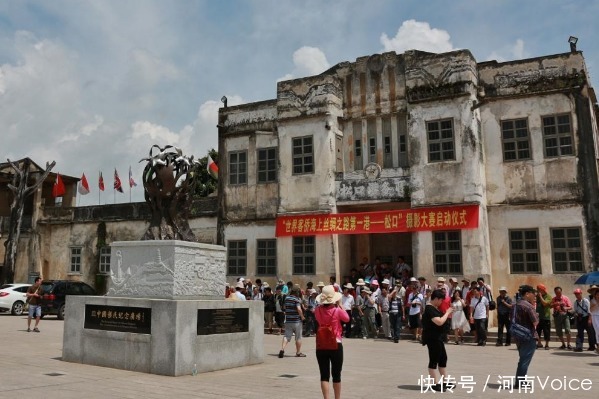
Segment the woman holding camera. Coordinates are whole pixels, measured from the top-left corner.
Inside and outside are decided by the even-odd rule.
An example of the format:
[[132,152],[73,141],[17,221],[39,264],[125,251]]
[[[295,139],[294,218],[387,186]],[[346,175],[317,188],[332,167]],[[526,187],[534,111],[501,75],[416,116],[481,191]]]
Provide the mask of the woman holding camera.
[[453,312],[453,307],[449,307],[443,315],[439,308],[446,295],[442,290],[434,290],[431,295],[429,304],[427,304],[422,317],[422,324],[423,328],[422,337],[422,344],[427,346],[429,356],[428,373],[430,377],[437,381],[435,369],[439,368],[440,377],[437,384],[431,388],[436,391],[442,391],[444,385],[447,386],[446,381],[447,376],[446,369],[448,359],[444,344],[444,325],[449,317]]

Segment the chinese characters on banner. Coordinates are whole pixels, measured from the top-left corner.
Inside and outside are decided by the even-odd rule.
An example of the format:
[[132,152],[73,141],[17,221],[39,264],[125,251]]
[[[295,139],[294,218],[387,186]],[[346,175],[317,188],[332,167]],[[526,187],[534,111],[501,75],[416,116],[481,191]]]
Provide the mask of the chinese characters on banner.
[[387,233],[467,229],[478,228],[479,205],[464,205],[462,206],[452,206],[369,212],[357,213],[325,214],[285,216],[276,217],[276,237],[336,234],[354,234]]

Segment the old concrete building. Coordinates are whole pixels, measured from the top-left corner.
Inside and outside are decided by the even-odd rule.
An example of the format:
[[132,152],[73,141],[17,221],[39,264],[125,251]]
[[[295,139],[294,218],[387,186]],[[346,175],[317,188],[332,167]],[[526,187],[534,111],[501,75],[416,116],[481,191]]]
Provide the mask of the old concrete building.
[[505,284],[513,293],[520,284],[541,282],[570,289],[577,276],[597,267],[599,206],[597,103],[581,51],[507,62],[478,62],[467,49],[440,54],[413,51],[377,54],[338,64],[322,74],[278,83],[276,99],[223,108],[219,112],[219,241],[228,248],[228,274],[231,281],[238,276],[255,276],[271,282],[277,277],[300,283],[326,281],[331,274],[342,278],[365,257],[394,264],[400,254],[414,265],[416,275],[484,277],[496,288]]

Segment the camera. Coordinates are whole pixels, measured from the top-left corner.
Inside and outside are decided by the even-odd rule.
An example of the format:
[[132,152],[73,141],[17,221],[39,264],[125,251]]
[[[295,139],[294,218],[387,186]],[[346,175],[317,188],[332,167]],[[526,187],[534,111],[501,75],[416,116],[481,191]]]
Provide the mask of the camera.
[[417,304],[412,304],[411,306],[412,308],[416,308],[417,306]]

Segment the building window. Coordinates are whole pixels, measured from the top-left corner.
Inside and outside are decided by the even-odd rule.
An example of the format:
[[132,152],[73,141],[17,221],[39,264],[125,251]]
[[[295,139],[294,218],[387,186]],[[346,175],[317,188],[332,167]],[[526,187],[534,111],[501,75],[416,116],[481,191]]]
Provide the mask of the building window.
[[276,266],[277,262],[276,251],[276,239],[262,239],[257,241],[257,275],[267,275],[272,276],[276,275]]
[[427,132],[429,155],[429,162],[436,162],[450,160],[455,160],[454,148],[453,119],[445,119],[447,120],[431,121],[427,122]]
[[258,183],[276,182],[277,178],[277,156],[276,149],[274,146],[273,148],[259,149],[258,152]]
[[81,273],[82,251],[82,247],[71,247],[70,250],[70,260],[71,258],[70,264],[70,268],[69,272],[72,273],[80,274]]
[[461,251],[461,238],[460,231],[447,231],[443,232],[434,232],[434,252],[435,274],[462,274]]
[[247,240],[239,240],[237,241],[228,241],[227,250],[228,265],[227,272],[228,275],[238,276],[242,276],[246,274],[247,266]]
[[354,121],[352,124],[353,128],[354,148],[354,171],[360,170],[363,168],[362,151],[362,121]]
[[100,249],[99,266],[99,273],[104,274],[109,274],[110,272],[110,265],[111,251],[110,247],[106,246],[107,247],[101,247]]
[[518,119],[514,120],[510,120],[502,121],[502,136],[504,161],[508,161],[530,159],[530,145],[527,122],[527,119]]
[[553,271],[556,273],[583,272],[584,270],[582,256],[581,233],[581,228],[556,228],[551,230],[553,261]]
[[235,185],[246,184],[247,180],[247,151],[240,151],[238,152],[229,152],[229,185]]
[[368,150],[368,162],[377,162],[376,152],[377,148],[377,132],[376,119],[372,118],[367,120],[367,124]]
[[509,230],[510,242],[510,253],[511,273],[540,273],[540,260],[538,244],[538,232],[536,229],[532,230]]
[[556,157],[569,155],[573,155],[573,143],[570,119],[570,114],[564,114],[562,115],[555,115],[542,117],[545,152],[546,157]]
[[305,237],[293,237],[293,274],[315,274],[315,236],[307,236]]
[[313,168],[314,164],[313,157],[313,140],[312,136],[306,136],[292,139],[293,169],[293,175],[313,173]]

